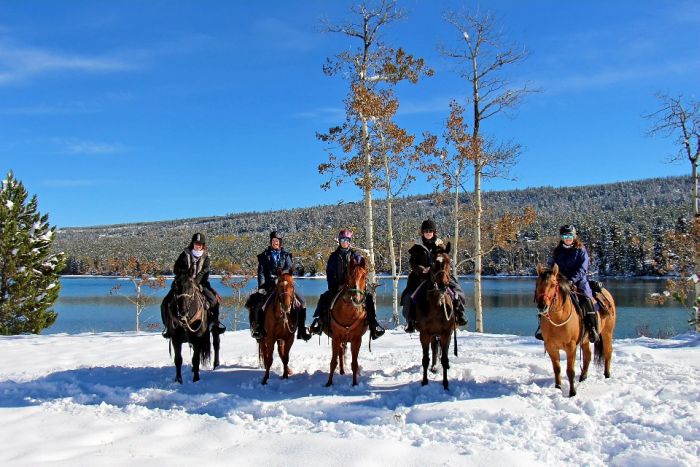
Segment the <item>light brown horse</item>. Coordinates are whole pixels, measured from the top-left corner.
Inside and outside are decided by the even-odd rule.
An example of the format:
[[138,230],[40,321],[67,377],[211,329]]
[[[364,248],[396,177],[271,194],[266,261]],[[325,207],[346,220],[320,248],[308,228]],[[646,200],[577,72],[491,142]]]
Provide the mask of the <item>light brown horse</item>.
[[294,306],[295,297],[294,280],[292,273],[288,271],[278,271],[275,289],[265,308],[264,319],[266,334],[258,343],[259,355],[260,359],[264,364],[266,371],[261,383],[265,386],[269,378],[270,371],[273,361],[274,348],[276,342],[279,355],[283,364],[283,379],[287,379],[291,373],[288,365],[291,348],[294,342],[297,328],[297,312]]
[[333,385],[333,378],[336,367],[339,362],[341,375],[345,374],[344,367],[345,354],[348,342],[351,344],[351,353],[352,357],[351,366],[353,374],[353,386],[357,385],[357,378],[359,371],[358,356],[362,341],[362,337],[367,330],[365,305],[366,293],[365,289],[367,271],[364,258],[357,261],[353,256],[349,263],[345,283],[342,287],[338,296],[332,305],[329,314],[329,325],[323,330],[332,340],[332,356],[330,364],[330,372],[326,387]]
[[[567,279],[559,273],[558,264],[550,271],[538,265],[537,270],[538,276],[535,292],[535,299],[539,312],[541,329],[545,349],[551,359],[555,378],[555,387],[561,389],[561,380],[560,349],[566,353],[567,361],[566,373],[569,383],[569,396],[573,397],[577,394],[574,385],[576,351],[579,344],[583,354],[583,365],[579,382],[586,380],[591,357],[588,334],[583,326],[583,318],[577,312],[570,295],[571,291]],[[615,303],[610,293],[602,289],[605,311],[599,314],[599,327],[601,339],[595,343],[595,363],[600,366],[604,363],[604,376],[609,379],[612,353],[612,343],[616,317]]]
[[427,297],[425,301],[419,301],[416,307],[416,328],[419,330],[423,353],[422,363],[423,367],[423,376],[422,385],[428,385],[429,348],[432,348],[432,364],[431,371],[436,372],[435,367],[439,343],[441,363],[443,370],[443,386],[446,391],[448,387],[447,371],[449,367],[449,348],[456,322],[453,301],[448,291],[448,287],[450,279],[450,258],[449,253],[452,245],[448,242],[444,249],[440,248],[434,253],[430,270],[430,284],[426,293]]

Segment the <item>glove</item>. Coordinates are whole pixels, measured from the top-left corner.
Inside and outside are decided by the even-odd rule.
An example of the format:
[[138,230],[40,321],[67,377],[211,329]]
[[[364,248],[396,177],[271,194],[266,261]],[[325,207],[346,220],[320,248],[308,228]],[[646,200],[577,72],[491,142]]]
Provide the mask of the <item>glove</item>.
[[420,269],[422,273],[426,274],[430,272],[430,267],[428,266],[419,266]]
[[266,295],[267,293],[267,291],[263,288],[259,288],[258,291],[258,293],[262,295]]

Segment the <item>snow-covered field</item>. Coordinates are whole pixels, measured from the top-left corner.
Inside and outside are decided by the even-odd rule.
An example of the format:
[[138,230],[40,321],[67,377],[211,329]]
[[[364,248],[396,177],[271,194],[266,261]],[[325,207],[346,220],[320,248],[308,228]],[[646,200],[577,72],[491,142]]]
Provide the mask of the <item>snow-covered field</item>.
[[393,330],[373,343],[371,354],[365,343],[359,357],[362,371],[359,387],[351,387],[351,375],[336,376],[333,388],[325,388],[331,347],[326,339],[295,343],[292,352],[293,377],[280,380],[281,365],[277,355],[270,383],[263,388],[255,343],[245,331],[222,335],[222,368],[202,372],[202,381],[192,384],[188,366],[184,385],[176,384],[167,342],[155,334],[117,333],[0,337],[0,464],[5,465],[293,465],[417,465],[625,465],[629,466],[700,465],[700,334],[688,333],[666,341],[643,338],[616,341],[611,379],[605,380],[600,370],[592,366],[588,380],[578,385],[578,395],[570,400],[566,381],[561,391],[554,388],[550,361],[535,338],[497,335],[460,334],[458,358],[451,354],[450,391],[443,390],[439,375],[431,375],[430,385],[421,387],[420,345],[416,336]]

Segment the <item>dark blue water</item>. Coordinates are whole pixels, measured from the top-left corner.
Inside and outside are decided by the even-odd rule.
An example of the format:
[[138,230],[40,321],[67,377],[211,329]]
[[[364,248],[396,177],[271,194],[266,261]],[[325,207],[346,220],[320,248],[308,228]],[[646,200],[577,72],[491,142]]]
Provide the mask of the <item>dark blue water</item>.
[[[135,308],[123,295],[133,294],[133,285],[129,281],[112,278],[92,277],[61,277],[61,292],[57,303],[54,308],[58,315],[56,323],[43,334],[118,331],[133,331],[135,327]],[[689,312],[674,303],[658,306],[647,303],[648,294],[663,291],[664,281],[653,280],[620,279],[605,281],[605,285],[613,294],[618,306],[618,316],[615,337],[620,338],[637,337],[641,334],[656,337],[672,336],[688,329]],[[500,334],[531,335],[536,327],[536,312],[533,302],[534,278],[484,278],[483,283],[484,332]],[[152,290],[153,301],[140,316],[141,330],[159,332],[161,328],[159,304],[168,289]],[[305,297],[310,317],[317,302],[317,297],[326,289],[326,281],[322,279],[297,279],[296,284],[301,295]],[[380,320],[389,323],[391,316],[391,280],[381,279],[377,292],[378,316]],[[247,328],[247,310],[228,307],[222,310],[223,321],[229,329]],[[218,279],[212,279],[212,285],[224,296],[231,294],[229,289],[221,285]],[[465,278],[461,283],[469,297],[473,292],[473,283]],[[468,313],[470,331],[474,330],[473,308]],[[120,294],[109,294],[115,284],[121,284]],[[406,280],[400,280],[400,288],[404,286]]]

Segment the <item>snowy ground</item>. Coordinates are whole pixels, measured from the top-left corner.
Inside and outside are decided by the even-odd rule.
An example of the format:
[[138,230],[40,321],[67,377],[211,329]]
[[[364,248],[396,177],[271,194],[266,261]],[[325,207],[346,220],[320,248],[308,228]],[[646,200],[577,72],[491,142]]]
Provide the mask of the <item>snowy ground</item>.
[[188,366],[184,385],[176,384],[166,341],[156,334],[118,333],[0,337],[0,419],[0,465],[189,465],[198,462],[202,465],[402,465],[622,465],[627,466],[700,465],[700,334],[688,333],[666,341],[643,338],[616,341],[611,379],[605,380],[601,371],[592,366],[588,381],[579,384],[577,397],[569,399],[567,382],[560,391],[554,388],[551,366],[541,343],[532,338],[496,335],[460,334],[458,358],[451,355],[450,391],[444,391],[436,375],[427,387],[420,386],[420,344],[416,337],[393,331],[360,352],[361,378],[359,386],[352,388],[350,375],[336,376],[333,388],[325,388],[331,347],[326,339],[295,343],[292,352],[293,377],[280,380],[281,365],[277,356],[269,385],[262,387],[255,343],[245,331],[223,335],[221,368],[203,372],[200,383],[192,383]]

